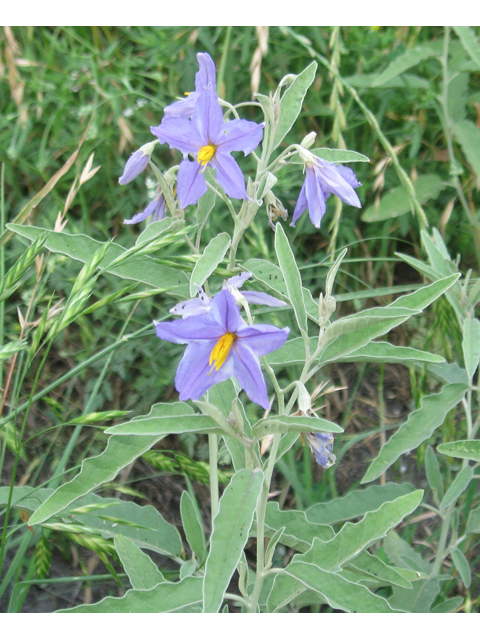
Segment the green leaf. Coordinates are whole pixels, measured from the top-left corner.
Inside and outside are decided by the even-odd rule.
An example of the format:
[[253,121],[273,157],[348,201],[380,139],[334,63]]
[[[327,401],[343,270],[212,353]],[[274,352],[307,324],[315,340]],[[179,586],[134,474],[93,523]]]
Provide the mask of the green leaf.
[[407,365],[426,362],[429,363],[441,363],[446,361],[443,357],[413,348],[398,346],[382,341],[371,342],[363,347],[343,357],[338,358],[337,361],[348,362],[373,362],[398,363]]
[[440,393],[422,397],[420,408],[412,412],[405,423],[400,426],[398,430],[382,448],[378,456],[373,460],[361,482],[364,483],[373,481],[383,473],[405,452],[416,449],[422,442],[429,438],[438,427],[442,425],[448,412],[461,402],[467,389],[464,384],[446,384]]
[[206,556],[206,543],[205,536],[202,524],[199,518],[199,515],[192,499],[188,492],[184,491],[181,496],[180,509],[185,536],[190,547],[198,559],[200,564],[203,564]]
[[329,540],[333,538],[335,534],[332,528],[327,525],[320,525],[308,521],[305,512],[297,510],[281,510],[278,502],[268,502],[265,520],[266,531],[266,535],[269,536],[281,529],[284,529],[280,539],[282,544],[302,552],[306,552],[311,546],[314,538],[319,538],[322,540]]
[[278,124],[276,128],[274,142],[274,149],[278,147],[295,123],[301,111],[303,103],[307,90],[314,81],[318,64],[313,61],[301,74],[297,75],[295,79],[282,96],[280,103],[280,116]]
[[[411,199],[408,191],[405,187],[400,186],[393,189],[381,198],[378,204],[372,205],[366,209],[360,218],[366,222],[377,222],[397,217],[405,214],[412,210]],[[417,198],[422,205],[429,200],[437,198],[440,193],[446,186],[440,178],[435,174],[428,174],[419,177],[413,184]]]
[[[415,74],[409,74],[405,73],[400,76],[395,77],[382,83],[381,89],[394,88],[401,88],[406,90],[417,89],[429,90],[431,87],[430,81]],[[357,88],[370,88],[376,86],[375,84],[378,78],[378,73],[364,74],[363,73],[343,78],[345,83]]]
[[259,439],[269,434],[284,433],[324,432],[331,433],[340,433],[344,430],[334,423],[321,418],[305,416],[290,416],[281,415],[274,416],[258,421],[252,428],[254,438]]
[[[383,543],[383,549],[391,563],[395,564],[397,567],[407,569],[418,573],[418,578],[424,578],[431,574],[433,567],[428,561],[424,559],[420,553],[415,551],[409,543],[404,540],[392,529],[387,535]],[[411,576],[409,579],[412,580]]]
[[471,166],[477,177],[480,177],[480,151],[479,147],[480,143],[480,129],[471,121],[466,119],[462,121],[454,123],[452,127],[452,131],[454,136],[461,147],[465,155],[467,160]]
[[273,613],[285,607],[285,606],[299,595],[306,591],[306,586],[300,582],[294,577],[283,572],[276,575],[271,589],[267,599],[267,610],[269,613]]
[[189,433],[215,433],[222,436],[224,433],[210,416],[199,414],[194,414],[192,415],[178,415],[164,416],[146,417],[142,419],[136,419],[107,429],[104,433],[115,435],[154,436],[158,438],[163,437],[168,434]]
[[147,591],[131,589],[122,598],[106,597],[98,603],[89,605],[82,605],[69,609],[58,610],[59,613],[138,613],[201,612],[203,580],[199,577],[188,577],[177,583],[164,582]]
[[480,47],[478,41],[478,37],[475,32],[471,27],[467,26],[454,26],[453,28],[462,43],[465,50],[480,69]]
[[461,440],[442,444],[437,447],[437,451],[442,454],[454,457],[472,460],[480,463],[480,440]]
[[472,577],[471,574],[471,570],[468,561],[462,551],[458,548],[451,551],[451,557],[464,585],[467,590],[470,586]]
[[222,261],[231,243],[231,239],[228,233],[222,232],[212,239],[205,249],[203,253],[198,260],[192,272],[190,282],[190,296],[197,295],[197,290],[195,285],[202,286],[207,279],[215,270]]
[[414,488],[409,484],[402,484],[388,483],[384,485],[371,486],[364,489],[354,490],[344,496],[325,503],[314,504],[306,510],[307,521],[318,524],[332,524],[356,518],[363,515],[368,512],[378,510],[385,502],[390,502],[401,496],[412,493]]
[[466,372],[469,379],[472,379],[479,364],[480,360],[480,320],[474,317],[467,317],[464,322],[463,327],[463,337],[462,346]]
[[149,556],[138,548],[138,546],[128,538],[122,535],[117,535],[114,539],[115,547],[116,551],[134,589],[144,590],[148,590],[165,581],[165,579],[157,567]]
[[408,69],[431,57],[436,56],[439,54],[438,48],[428,45],[423,45],[412,48],[401,54],[392,62],[388,66],[376,79],[373,83],[373,86],[379,86],[401,74]]
[[215,200],[216,198],[215,194],[211,189],[207,189],[206,193],[199,199],[197,206],[197,210],[196,214],[198,225],[204,223],[212,210],[215,204]]
[[465,467],[459,472],[450,486],[446,491],[443,499],[440,505],[440,510],[446,509],[451,504],[456,501],[461,494],[466,490],[473,476],[473,471],[471,467]]
[[[133,257],[106,271],[124,279],[140,282],[165,291],[175,290],[176,293],[184,292],[186,298],[188,294],[188,279],[183,271],[162,265],[145,254],[140,257]],[[105,244],[95,240],[84,234],[72,234],[51,231],[46,241],[45,246],[50,252],[62,254],[80,262],[85,263]],[[12,224],[8,226],[10,230],[33,241],[42,235],[47,229],[30,226]],[[127,249],[115,243],[111,243],[99,267],[104,268],[124,253]]]
[[379,582],[378,586],[385,585],[394,585],[409,588],[411,587],[411,582],[401,574],[399,570],[386,564],[379,558],[366,551],[362,551],[361,553],[346,564],[346,568],[351,571],[358,573],[360,578],[365,577],[369,579],[373,582]]
[[280,268],[282,272],[285,282],[289,299],[291,303],[300,331],[307,335],[307,317],[302,289],[302,283],[296,260],[282,226],[278,223],[276,226],[275,237],[275,248]]
[[[81,501],[80,505],[76,502],[70,511],[74,524],[82,524],[94,530],[108,540],[120,534],[131,540],[137,547],[149,549],[157,553],[173,557],[177,557],[181,554],[182,548],[181,538],[177,529],[163,518],[157,509],[150,505],[140,506],[131,501],[115,500],[112,505],[108,499],[102,499],[95,496],[91,496]],[[90,505],[84,505],[88,500],[92,501]],[[62,519],[69,516],[62,513]]]
[[291,563],[285,570],[288,575],[297,578],[303,585],[320,593],[332,608],[354,613],[393,613],[394,611],[385,599],[372,593],[368,588],[345,580],[340,574],[327,572],[316,566],[300,561]]
[[443,602],[435,606],[431,611],[431,613],[449,613],[453,612],[460,607],[461,607],[465,600],[462,596],[458,596],[446,600]]
[[[104,451],[97,456],[85,459],[82,463],[80,471],[72,480],[61,486],[39,507],[31,517],[31,525],[39,524],[66,508],[75,500],[89,493],[106,482],[114,479],[119,472],[151,448],[164,434],[152,436],[115,436],[110,438]],[[194,412],[186,403],[161,404],[161,410],[172,415],[180,413]],[[159,410],[159,404],[152,408],[151,414]]]
[[438,460],[431,446],[428,446],[426,450],[425,459],[425,465],[427,480],[434,494],[435,501],[437,505],[442,501],[444,493],[443,481]]
[[366,513],[360,522],[356,523],[347,522],[332,540],[326,541],[315,539],[311,548],[308,552],[294,557],[292,564],[298,561],[311,563],[327,571],[338,571],[341,566],[378,540],[384,537],[391,528],[397,525],[409,514],[417,508],[423,496],[423,490],[418,490],[385,503],[375,511]]
[[[370,162],[370,159],[366,156],[355,151],[341,149],[319,148],[309,149],[310,153],[312,153],[316,156],[331,163],[340,163],[342,164],[354,162]],[[303,164],[303,161],[294,159],[290,161],[293,164]]]
[[263,484],[263,474],[260,470],[250,471],[245,469],[235,473],[220,499],[219,510],[214,519],[209,554],[206,562],[204,584],[204,613],[217,613],[220,609],[225,591],[240,560],[243,549],[247,541],[257,503]]
[[412,613],[429,613],[432,605],[440,590],[440,580],[436,577],[415,582],[409,590],[399,587],[393,587],[393,596],[388,600],[393,608]]
[[470,513],[467,524],[467,533],[480,533],[480,507],[475,508]]
[[442,295],[455,286],[461,275],[460,273],[453,273],[437,279],[433,283],[420,288],[412,293],[401,296],[386,308],[394,308],[398,307],[411,309],[419,312],[423,310]]

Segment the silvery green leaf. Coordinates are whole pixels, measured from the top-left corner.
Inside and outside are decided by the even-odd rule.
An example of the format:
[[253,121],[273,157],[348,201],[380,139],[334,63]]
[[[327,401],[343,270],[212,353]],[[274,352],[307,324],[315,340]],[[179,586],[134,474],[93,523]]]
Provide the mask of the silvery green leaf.
[[467,590],[470,586],[472,577],[471,573],[471,569],[469,563],[464,554],[459,548],[457,548],[451,551],[451,557],[465,587]]
[[206,543],[204,531],[198,510],[188,492],[184,491],[181,496],[180,507],[183,527],[188,544],[198,559],[202,565],[206,557]]
[[454,457],[472,460],[480,463],[480,440],[461,440],[442,444],[437,447],[437,451],[442,454]]
[[464,319],[463,330],[463,338],[462,345],[465,367],[468,377],[472,379],[478,367],[480,360],[480,320],[474,317],[468,317]]
[[431,446],[427,446],[425,457],[425,469],[428,483],[433,492],[436,504],[438,505],[442,501],[444,493],[443,481],[438,460]]
[[464,468],[459,472],[450,486],[446,491],[439,508],[442,510],[447,508],[451,504],[456,501],[461,494],[466,490],[473,476],[473,470],[470,466]]
[[116,551],[134,589],[143,590],[148,590],[165,581],[165,579],[162,574],[149,556],[145,553],[133,542],[125,536],[120,534],[115,536],[114,541]]
[[307,333],[307,316],[304,299],[302,291],[302,283],[296,260],[289,243],[286,235],[280,223],[277,223],[275,234],[275,249],[280,267],[285,281],[288,297],[291,303],[300,331],[306,335]]
[[195,285],[202,286],[207,279],[214,271],[224,258],[227,251],[231,243],[231,239],[228,233],[222,232],[212,239],[205,249],[203,253],[198,260],[192,272],[190,280],[190,295],[193,296],[197,294],[197,290]]

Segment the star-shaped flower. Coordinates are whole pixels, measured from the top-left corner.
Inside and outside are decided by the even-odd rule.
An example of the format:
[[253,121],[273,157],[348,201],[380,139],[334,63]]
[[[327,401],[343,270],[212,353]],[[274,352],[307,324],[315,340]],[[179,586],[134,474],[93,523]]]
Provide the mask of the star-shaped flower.
[[247,325],[242,318],[238,307],[232,294],[228,290],[224,289],[211,300],[210,310],[207,314],[192,316],[168,322],[155,322],[157,337],[175,343],[188,345],[178,368],[175,379],[175,386],[180,395],[180,400],[197,400],[211,387],[234,376],[251,401],[255,402],[265,409],[269,408],[266,383],[260,368],[259,356],[265,355],[281,347],[286,340],[289,332],[288,328],[281,329],[267,324]]
[[306,177],[298,198],[294,212],[291,226],[295,226],[296,222],[308,207],[310,218],[315,227],[320,228],[322,218],[326,211],[326,201],[332,192],[349,205],[361,208],[361,203],[354,189],[361,186],[354,173],[350,168],[325,161],[304,150],[301,155],[306,157],[305,165]]
[[[183,118],[167,118],[157,127],[151,127],[152,133],[158,137],[161,143],[168,143],[170,147],[180,150],[185,156],[179,167],[177,191],[182,208],[195,203],[206,192],[207,188],[204,172],[207,166],[216,171],[216,179],[227,195],[233,198],[247,199],[244,177],[238,164],[229,154],[233,151],[243,151],[246,156],[257,147],[263,137],[263,125],[241,119],[224,122],[222,111],[217,95],[210,85],[199,96],[191,120]],[[188,154],[194,157],[193,162],[188,159]]]

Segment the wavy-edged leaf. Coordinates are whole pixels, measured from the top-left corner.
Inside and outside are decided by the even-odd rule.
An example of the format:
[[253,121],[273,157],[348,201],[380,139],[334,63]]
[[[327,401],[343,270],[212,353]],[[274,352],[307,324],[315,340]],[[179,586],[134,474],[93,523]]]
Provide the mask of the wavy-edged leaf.
[[265,519],[266,535],[269,536],[274,532],[284,529],[280,539],[283,544],[302,552],[306,552],[310,548],[313,541],[316,537],[322,540],[329,540],[333,538],[335,534],[331,526],[316,524],[308,521],[305,512],[297,510],[281,510],[278,502],[268,502]]
[[423,497],[423,490],[418,490],[395,499],[382,505],[375,511],[366,513],[360,522],[356,523],[347,522],[332,540],[326,541],[315,539],[311,548],[308,552],[294,557],[292,564],[298,561],[311,563],[327,571],[336,571],[352,558],[378,540],[386,536],[389,530],[400,523],[403,518],[415,510]]
[[476,64],[480,70],[480,48],[477,35],[471,27],[467,26],[453,26],[453,28],[460,40],[465,50]]
[[420,408],[412,412],[405,423],[401,425],[397,431],[382,448],[378,456],[373,460],[361,482],[364,483],[373,481],[385,471],[405,452],[416,449],[419,445],[431,436],[437,427],[442,425],[448,412],[461,402],[468,387],[462,384],[447,384],[439,393],[422,397]]
[[129,590],[122,598],[108,597],[95,604],[82,605],[69,609],[62,609],[57,613],[144,613],[191,612],[201,613],[203,580],[199,577],[188,577],[177,583],[164,582],[149,590]]
[[385,503],[390,502],[401,496],[412,493],[414,488],[411,484],[406,484],[386,483],[388,484],[377,486],[373,485],[364,489],[353,490],[343,497],[337,498],[325,503],[314,504],[307,509],[305,513],[308,521],[317,524],[332,524],[356,518],[362,516],[366,513],[371,511],[375,511]]
[[257,422],[252,429],[254,439],[260,439],[266,435],[280,433],[293,433],[316,432],[339,433],[343,432],[342,428],[330,421],[321,418],[306,416],[290,416],[280,415],[263,419]]
[[133,588],[140,590],[148,590],[165,581],[164,577],[150,557],[145,553],[133,542],[128,538],[120,534],[114,537],[114,542],[116,551]]
[[204,590],[204,613],[217,613],[221,606],[224,594],[241,557],[243,550],[248,538],[258,500],[263,484],[263,473],[258,470],[250,471],[245,469],[235,473],[220,500],[218,512],[214,519],[209,552],[205,567]]
[[192,499],[188,492],[184,491],[181,496],[180,507],[183,527],[188,544],[197,557],[201,565],[206,557],[206,543],[204,530],[198,512]]

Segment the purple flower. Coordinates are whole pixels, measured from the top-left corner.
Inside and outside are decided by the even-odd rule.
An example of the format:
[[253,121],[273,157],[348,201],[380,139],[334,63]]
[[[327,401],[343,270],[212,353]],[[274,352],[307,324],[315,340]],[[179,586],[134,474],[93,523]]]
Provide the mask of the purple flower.
[[228,290],[224,289],[211,300],[210,313],[176,320],[169,322],[155,322],[157,337],[175,343],[188,345],[178,368],[175,379],[175,386],[180,395],[180,400],[198,399],[211,387],[234,376],[251,401],[255,402],[265,409],[269,408],[266,384],[260,366],[259,357],[267,354],[282,346],[286,340],[289,332],[288,328],[280,329],[271,325],[261,324],[250,326],[243,321],[233,295]]
[[152,216],[150,223],[164,219],[166,216],[165,196],[161,192],[156,195],[143,212],[136,214],[131,220],[124,220],[124,224],[135,224],[140,222],[151,216]]
[[216,89],[216,74],[215,65],[212,59],[208,53],[198,53],[197,58],[199,65],[199,70],[195,77],[195,91],[188,93],[186,98],[180,99],[176,102],[164,108],[164,118],[177,117],[190,118],[193,114],[194,109],[201,92],[210,87],[215,91]]
[[336,460],[336,456],[332,453],[334,440],[332,433],[315,432],[317,433],[305,433],[307,441],[315,456],[317,463],[326,469],[332,466]]
[[[204,174],[205,168],[209,166],[216,171],[216,180],[228,196],[239,199],[247,199],[244,177],[238,164],[229,154],[233,151],[243,151],[245,155],[251,153],[259,144],[263,135],[263,126],[243,119],[224,122],[222,111],[217,95],[211,86],[207,86],[206,90],[200,93],[191,120],[183,118],[167,118],[157,127],[151,127],[152,133],[158,137],[161,143],[167,142],[171,148],[179,149],[185,155],[178,172],[178,186],[177,190],[181,208],[195,203],[208,190]],[[195,158],[192,162],[186,157],[190,154]]]
[[306,175],[294,212],[291,226],[295,226],[295,223],[308,206],[310,218],[315,227],[320,228],[322,218],[326,211],[326,201],[332,192],[349,205],[361,208],[361,203],[354,189],[361,185],[353,171],[347,167],[330,163],[302,150],[302,156],[308,155],[308,159],[305,163]]
[[138,176],[148,165],[154,148],[157,143],[156,141],[142,146],[142,147],[132,154],[126,164],[122,175],[118,181],[121,186],[126,185]]
[[[250,304],[261,304],[272,307],[283,307],[288,305],[286,303],[274,297],[262,292],[241,290],[243,283],[253,275],[248,272],[244,272],[229,279],[228,279],[224,286],[234,297],[238,303],[242,297]],[[170,311],[171,314],[179,315],[185,318],[192,316],[207,314],[210,310],[212,299],[207,296],[202,287],[196,285],[198,293],[198,297],[176,304]]]

